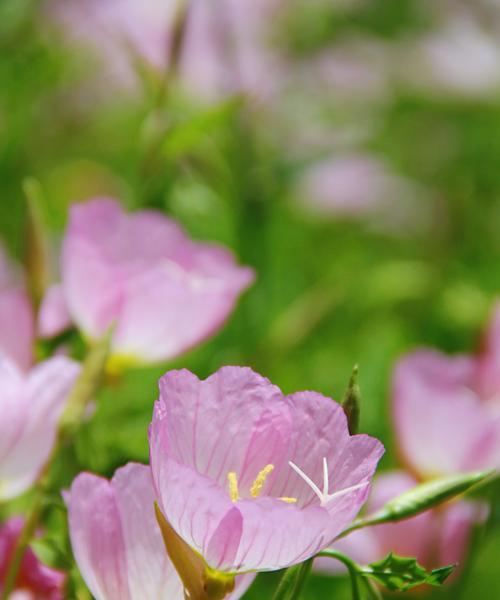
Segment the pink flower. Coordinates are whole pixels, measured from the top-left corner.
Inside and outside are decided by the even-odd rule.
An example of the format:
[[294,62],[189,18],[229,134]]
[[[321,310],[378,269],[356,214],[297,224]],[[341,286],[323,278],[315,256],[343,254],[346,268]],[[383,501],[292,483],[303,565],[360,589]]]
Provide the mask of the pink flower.
[[55,357],[39,364],[26,374],[20,372],[14,364],[4,359],[0,361],[0,404],[2,408],[0,415],[0,500],[10,499],[25,491],[33,484],[50,453],[56,435],[57,423],[69,392],[79,372],[79,364],[63,357]]
[[500,467],[500,388],[499,384],[500,350],[499,335],[500,309],[497,309],[484,353],[474,356],[461,356],[449,357],[433,350],[418,351],[401,359],[395,370],[393,382],[393,402],[396,431],[400,449],[405,462],[413,472],[423,479],[445,474]]
[[[361,564],[365,565],[382,559],[391,551],[402,556],[416,557],[420,563],[429,568],[434,568],[455,563],[461,564],[465,557],[473,526],[486,518],[484,507],[476,503],[460,501],[445,505],[404,521],[376,526],[356,531],[335,543],[334,548],[343,552]],[[367,513],[375,512],[391,499],[417,485],[417,481],[403,471],[394,471],[380,475],[375,479],[370,497],[366,505]],[[336,562],[329,559],[317,559],[316,564],[319,569],[329,572],[337,572],[341,570]]]
[[146,363],[171,359],[214,334],[222,325],[233,309],[240,294],[252,282],[254,275],[251,269],[237,266],[232,255],[226,250],[216,246],[192,241],[175,222],[154,211],[143,211],[129,215],[124,212],[117,201],[109,199],[97,199],[72,206],[69,227],[63,244],[62,259],[62,279],[69,310],[74,321],[88,338],[94,339],[101,336],[113,322],[115,326],[111,351],[125,361]]
[[2,247],[0,245],[0,357],[5,357],[15,362],[23,370],[28,370],[33,361],[33,350],[35,335],[34,317],[30,301],[26,290],[14,268],[10,263]]
[[346,155],[328,158],[323,161],[312,166],[304,175],[299,186],[302,195],[312,207],[322,213],[335,213],[352,215],[375,212],[399,195],[403,186],[403,181],[390,172],[384,163],[368,155]]
[[[131,463],[117,471],[111,481],[84,472],[76,478],[66,499],[68,503],[70,535],[75,558],[87,585],[97,600],[184,600],[183,586],[166,552],[160,529],[156,520],[154,508],[155,497],[149,467]],[[237,600],[246,590],[253,577],[245,576],[240,579],[235,592],[230,596],[230,600]]]
[[327,546],[354,518],[367,497],[371,479],[384,448],[379,441],[366,435],[349,436],[345,415],[340,405],[316,392],[299,392],[286,397],[275,385],[248,368],[224,367],[203,382],[187,370],[168,372],[160,381],[160,397],[155,407],[150,433],[151,465],[159,506],[173,529],[197,552],[203,556],[210,568],[228,573],[278,569],[303,561]]
[[[229,93],[249,91],[263,97],[275,92],[282,79],[283,70],[269,43],[269,29],[280,0],[220,0],[216,3],[206,0],[190,1],[178,68],[180,77],[186,88],[198,98],[214,99]],[[101,59],[106,73],[102,79],[133,88],[137,83],[137,75],[134,71],[134,53],[152,69],[161,72],[169,66],[170,50],[178,2],[158,0],[53,0],[50,15],[60,26],[65,36],[90,49]]]
[[442,23],[440,28],[421,38],[409,43],[406,54],[403,52],[403,61],[401,67],[402,79],[433,96],[444,96],[448,95],[476,99],[495,95],[500,88],[500,47],[496,33],[470,14],[453,11],[452,16]]
[[[28,548],[23,557],[20,570],[12,598],[22,600],[64,600],[63,588],[65,579],[65,574],[47,567],[40,562],[32,550]],[[13,518],[0,526],[0,593],[2,589],[2,583],[5,579],[8,566],[18,537],[23,527],[23,520],[19,518]]]

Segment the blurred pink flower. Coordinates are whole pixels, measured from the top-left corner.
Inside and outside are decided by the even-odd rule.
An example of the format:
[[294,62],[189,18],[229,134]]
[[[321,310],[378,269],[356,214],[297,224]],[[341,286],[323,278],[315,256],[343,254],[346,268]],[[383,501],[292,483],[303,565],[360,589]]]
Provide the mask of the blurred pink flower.
[[160,508],[172,527],[215,570],[232,573],[254,570],[275,570],[303,561],[327,546],[355,517],[368,495],[370,482],[384,448],[379,441],[366,435],[349,436],[345,415],[339,404],[315,392],[299,392],[286,397],[275,385],[248,368],[224,367],[202,382],[187,370],[168,372],[160,381],[160,397],[156,404],[150,432],[150,453],[153,478]]
[[[32,550],[28,548],[23,557],[20,570],[14,591],[11,595],[12,600],[64,600],[63,588],[66,576],[62,573],[47,567],[40,562]],[[2,583],[5,579],[8,566],[18,537],[23,527],[23,518],[15,517],[0,526],[0,593],[2,589]]]
[[396,367],[393,382],[393,407],[397,437],[405,463],[421,480],[440,475],[480,469],[500,468],[500,345],[500,307],[498,307],[493,318],[485,349],[479,355],[450,357],[433,350],[420,350],[401,359]]
[[239,296],[254,279],[253,270],[236,265],[233,254],[218,246],[192,241],[176,223],[157,212],[143,211],[127,215],[116,200],[97,199],[72,206],[69,225],[63,244],[62,255],[62,279],[69,311],[75,323],[88,338],[94,339],[102,336],[111,324],[115,325],[111,351],[117,360],[135,363],[156,362],[173,358],[214,334],[229,316]]
[[21,279],[15,269],[10,263],[6,254],[0,245],[0,357],[5,357],[13,361],[23,370],[28,370],[33,362],[33,349],[35,338],[35,328],[33,312],[29,298]]
[[417,231],[427,228],[429,220],[429,211],[421,197],[427,192],[419,188],[416,183],[406,179],[393,171],[384,161],[365,153],[349,153],[329,156],[309,166],[299,178],[296,185],[296,193],[301,206],[309,213],[324,217],[337,218],[342,217],[364,219],[372,228],[399,235],[404,231],[405,235],[412,231]]
[[[116,471],[111,481],[84,472],[76,478],[66,499],[68,505],[70,536],[75,558],[86,583],[97,600],[184,600],[182,584],[166,552],[160,529],[156,520],[154,508],[155,497],[149,467],[132,463]],[[253,579],[251,575],[237,579],[237,589],[227,600],[236,600],[242,596]]]
[[[210,99],[229,93],[246,90],[265,96],[274,89],[281,78],[282,70],[277,67],[277,59],[268,47],[266,34],[280,0],[189,0],[188,14],[178,66],[181,78],[191,92]],[[51,14],[61,26],[64,35],[91,49],[104,60],[104,66],[113,81],[133,86],[138,81],[134,72],[134,53],[156,71],[164,71],[170,62],[170,48],[177,9],[183,0],[77,0],[53,0]]]
[[0,415],[0,500],[10,499],[24,492],[34,483],[50,453],[56,434],[57,423],[64,406],[68,394],[79,372],[79,365],[69,359],[62,357],[55,357],[39,364],[26,374],[22,373],[14,364],[5,359],[0,359],[0,404],[2,408]]
[[[333,547],[349,556],[360,564],[366,565],[382,559],[391,551],[401,556],[416,557],[420,563],[429,568],[434,568],[455,563],[461,564],[465,558],[470,537],[474,525],[481,522],[486,517],[484,505],[471,502],[459,501],[419,515],[405,521],[380,525],[356,531],[335,543]],[[366,508],[367,513],[375,512],[390,500],[417,485],[413,477],[402,471],[392,471],[376,477]],[[318,569],[327,572],[338,572],[342,570],[340,564],[330,559],[318,559],[315,563]]]
[[312,165],[310,169],[306,171],[298,186],[300,195],[314,209],[321,213],[354,214],[376,212],[385,203],[389,202],[400,194],[403,186],[401,179],[390,173],[384,163],[368,155],[353,154],[327,158],[320,162]]
[[474,98],[496,93],[500,88],[500,46],[497,33],[482,26],[472,13],[455,11],[454,15],[428,35],[409,44],[405,52],[401,52],[402,60],[401,64],[402,78],[433,95],[455,95]]

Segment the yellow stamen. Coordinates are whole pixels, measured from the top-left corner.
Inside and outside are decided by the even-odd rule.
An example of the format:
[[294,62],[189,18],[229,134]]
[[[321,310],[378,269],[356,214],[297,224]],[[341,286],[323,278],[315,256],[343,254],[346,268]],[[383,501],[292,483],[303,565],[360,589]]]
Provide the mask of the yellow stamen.
[[238,483],[237,476],[235,472],[228,472],[227,477],[229,489],[229,494],[230,498],[233,503],[237,502],[239,499]]
[[289,497],[281,497],[278,499],[286,503],[293,504],[297,502],[297,498]]
[[250,489],[251,496],[255,498],[259,496],[262,490],[268,476],[274,469],[274,464],[268,464],[259,472],[255,480]]

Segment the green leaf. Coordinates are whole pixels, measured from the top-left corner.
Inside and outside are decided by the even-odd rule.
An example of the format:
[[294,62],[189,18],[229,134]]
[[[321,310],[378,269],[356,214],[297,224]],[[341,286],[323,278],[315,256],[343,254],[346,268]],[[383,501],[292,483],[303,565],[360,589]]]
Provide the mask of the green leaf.
[[370,564],[368,568],[363,570],[363,575],[372,578],[392,591],[404,591],[416,586],[425,584],[435,586],[441,586],[455,568],[455,564],[435,569],[429,572],[416,561],[418,559],[398,556],[392,552],[380,561]]
[[242,104],[240,98],[231,98],[223,102],[197,114],[186,121],[173,125],[168,132],[162,145],[162,150],[165,157],[171,159],[188,154],[198,147],[204,139],[213,135],[222,127],[229,122],[231,118],[240,108]]
[[350,434],[353,435],[357,433],[359,429],[360,408],[361,402],[361,394],[358,382],[358,366],[355,364],[342,404],[342,406],[346,415]]

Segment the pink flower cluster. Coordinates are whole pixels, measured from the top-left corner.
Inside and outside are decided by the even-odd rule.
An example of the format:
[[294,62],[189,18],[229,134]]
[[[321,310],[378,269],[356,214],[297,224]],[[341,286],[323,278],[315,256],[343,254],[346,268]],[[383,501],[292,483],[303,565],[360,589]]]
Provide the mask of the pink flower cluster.
[[[97,340],[113,327],[109,368],[116,368],[126,363],[148,363],[168,360],[214,334],[228,317],[241,293],[253,280],[253,270],[236,265],[233,256],[224,248],[192,241],[177,224],[158,213],[145,211],[126,215],[116,200],[97,199],[72,208],[69,225],[63,243],[61,259],[62,283],[49,288],[36,317],[23,279],[2,252],[0,256],[0,443],[0,500],[9,500],[28,490],[38,479],[53,449],[60,419],[70,392],[80,372],[80,365],[65,356],[56,356],[34,364],[36,338],[55,336],[73,322],[88,342]],[[0,583],[4,575],[1,569],[8,564],[13,542],[10,528],[0,531],[0,540],[4,547],[0,556]],[[30,563],[37,560],[29,552],[24,559]],[[24,590],[28,579],[22,577],[18,585]]]
[[160,397],[155,407],[150,432],[151,467],[130,464],[117,472],[111,482],[89,474],[77,476],[67,497],[72,545],[80,568],[91,591],[100,600],[151,598],[182,598],[182,586],[165,553],[161,551],[162,539],[154,514],[155,500],[173,530],[203,561],[208,572],[222,573],[234,579],[234,591],[230,598],[239,598],[254,578],[251,572],[280,569],[304,561],[326,547],[354,518],[367,497],[371,479],[383,450],[381,443],[366,435],[349,435],[346,418],[341,405],[315,392],[301,392],[286,396],[266,379],[247,368],[224,367],[203,382],[187,370],[169,372],[160,381]]
[[[72,549],[85,582],[97,600],[120,600],[241,598],[257,572],[282,569],[306,560],[329,546],[350,525],[369,496],[372,479],[384,450],[381,442],[365,434],[350,435],[344,408],[329,398],[310,390],[285,396],[278,387],[249,368],[227,366],[201,381],[188,370],[169,371],[161,378],[149,434],[150,466],[131,463],[117,471],[111,481],[89,473],[79,474],[66,494]],[[252,269],[239,267],[228,250],[190,240],[177,224],[149,210],[127,215],[113,199],[98,199],[73,207],[62,248],[61,285],[51,288],[41,308],[45,331],[59,331],[71,319],[86,339],[96,341],[112,326],[111,367],[168,360],[207,338],[220,327],[254,277]],[[400,451],[408,470],[384,474],[376,480],[367,506],[370,512],[420,481],[441,475],[500,467],[500,307],[495,313],[483,350],[475,356],[449,358],[432,351],[420,351],[402,359],[395,368],[393,392],[395,422]],[[35,317],[25,288],[3,256],[0,271],[0,316],[6,328],[18,322],[20,331],[0,337],[0,499],[11,499],[34,485],[52,450],[66,399],[81,369],[72,359],[60,355],[34,365]],[[486,517],[483,506],[459,500],[404,522],[359,531],[335,544],[361,562],[376,561],[390,550],[414,556],[428,566],[463,560],[473,525]],[[16,588],[43,600],[62,599],[64,576],[43,566],[30,549],[26,550]],[[0,588],[21,526],[17,519],[0,528]]]

